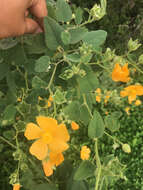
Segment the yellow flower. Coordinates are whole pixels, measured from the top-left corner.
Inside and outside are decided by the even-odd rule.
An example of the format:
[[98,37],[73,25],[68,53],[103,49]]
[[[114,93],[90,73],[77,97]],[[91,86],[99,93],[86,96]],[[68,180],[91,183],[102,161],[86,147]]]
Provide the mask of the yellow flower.
[[136,100],[135,103],[136,107],[137,106],[141,105],[142,102],[140,100]]
[[99,88],[97,88],[95,92],[99,94],[101,94],[101,89]]
[[97,88],[95,92],[97,94],[96,99],[96,100],[99,104],[101,101],[101,89],[99,88]]
[[72,130],[78,130],[79,129],[79,125],[75,122],[73,121],[72,120],[71,125]]
[[20,184],[18,183],[13,185],[13,190],[20,190]]
[[124,89],[124,90],[120,92],[120,96],[123,97],[128,96],[128,100],[131,105],[132,101],[136,100],[136,96],[138,95],[139,96],[143,95],[143,86],[141,85],[131,85],[125,88]]
[[96,100],[99,104],[101,101],[101,96],[96,96]]
[[23,99],[19,97],[18,99],[17,97],[17,102],[21,102],[22,100]]
[[80,152],[80,156],[82,160],[88,160],[90,155],[90,151],[91,152],[89,148],[86,146],[82,146],[82,148]]
[[53,174],[53,170],[54,166],[58,166],[59,165],[64,161],[64,157],[62,153],[54,154],[56,153],[50,152],[49,160],[48,161],[44,160],[46,161],[42,161],[43,169],[46,176],[49,176]]
[[44,172],[47,177],[52,175],[53,173],[53,168],[51,167],[53,167],[49,161],[43,161],[42,163]]
[[130,112],[129,114],[130,107],[127,107],[126,106],[125,111],[129,116]]
[[44,107],[48,108],[51,107],[53,99],[51,95],[47,101],[46,99],[46,106]]
[[110,113],[107,111],[104,113],[107,115]]
[[38,95],[38,99],[39,101],[43,100],[43,98],[39,96]]
[[110,97],[111,91],[107,91],[106,94],[104,101],[104,102],[106,105]]
[[53,100],[52,96],[50,96],[48,100],[52,102]]
[[66,126],[64,124],[60,124],[58,125],[56,120],[52,118],[42,116],[38,116],[36,119],[38,125],[31,123],[27,124],[24,136],[29,140],[33,140],[36,139],[36,141],[31,145],[30,149],[30,153],[40,160],[44,160],[48,155],[48,152],[53,152],[54,154],[58,154],[68,149],[68,146],[67,141],[69,141],[70,137],[67,130]]
[[127,63],[122,67],[117,63],[116,63],[112,72],[112,80],[116,82],[120,81],[123,82],[128,82],[130,80],[129,73],[128,64]]

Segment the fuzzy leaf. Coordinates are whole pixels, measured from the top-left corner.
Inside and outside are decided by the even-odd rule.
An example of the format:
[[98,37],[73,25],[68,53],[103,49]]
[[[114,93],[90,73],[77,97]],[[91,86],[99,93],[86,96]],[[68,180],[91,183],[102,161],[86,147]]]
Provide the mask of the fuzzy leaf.
[[57,4],[56,16],[58,21],[63,22],[67,22],[71,20],[72,16],[72,12],[70,7],[66,1],[64,0],[58,0],[56,6]]
[[96,165],[94,165],[89,161],[85,160],[87,161],[83,161],[80,165],[76,172],[75,171],[74,180],[84,180],[90,177],[94,176],[95,166]]
[[88,128],[88,136],[93,139],[93,138],[97,138],[101,137],[104,133],[104,128],[105,128],[103,120],[100,114],[95,109],[93,116],[93,117],[90,122]]

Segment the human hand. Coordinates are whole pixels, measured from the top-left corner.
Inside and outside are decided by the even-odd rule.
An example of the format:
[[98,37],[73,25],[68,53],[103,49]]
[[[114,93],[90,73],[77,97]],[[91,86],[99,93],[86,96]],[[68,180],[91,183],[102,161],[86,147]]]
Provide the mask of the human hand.
[[[43,18],[48,15],[47,14],[46,1],[44,0],[2,0],[0,4],[0,40],[1,38],[12,37],[22,35],[28,33],[38,33],[43,31]],[[35,18],[35,20],[28,18],[29,11]]]

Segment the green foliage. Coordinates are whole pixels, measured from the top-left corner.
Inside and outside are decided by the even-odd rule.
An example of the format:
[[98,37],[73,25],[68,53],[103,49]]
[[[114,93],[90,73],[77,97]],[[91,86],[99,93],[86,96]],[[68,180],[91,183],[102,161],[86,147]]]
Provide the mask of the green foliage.
[[93,48],[98,49],[100,45],[102,45],[106,39],[107,35],[107,32],[106,32],[102,30],[98,30],[96,31],[92,31],[85,34],[83,41],[84,42],[88,44],[92,45]]
[[95,171],[95,165],[94,165],[89,161],[83,161],[80,165],[76,172],[75,171],[74,180],[83,180],[93,176]]
[[48,72],[50,63],[50,58],[47,56],[43,56],[41,57],[36,61],[35,66],[35,71],[38,72]]
[[68,4],[65,0],[58,0],[56,4],[56,9],[57,7],[56,12],[56,16],[57,20],[63,22],[67,22],[71,20],[72,16],[72,12],[69,5]]
[[[30,188],[43,190],[47,189],[52,190],[84,190],[127,189],[142,189],[142,163],[140,145],[142,142],[142,114],[141,116],[142,105],[136,106],[134,101],[130,106],[126,97],[121,97],[120,93],[126,86],[138,83],[142,85],[142,55],[141,44],[142,36],[138,29],[142,29],[142,24],[139,24],[142,17],[142,12],[138,0],[134,1],[132,7],[128,0],[124,2],[118,1],[112,1],[107,4],[105,0],[98,1],[94,6],[94,1],[75,1],[80,7],[75,5],[73,0],[71,4],[64,0],[47,0],[48,16],[44,20],[45,34],[27,35],[13,39],[0,40],[0,122],[1,126],[0,130],[1,134],[0,139],[1,165],[1,178],[0,189],[12,189],[7,186],[9,179],[11,184],[20,182],[22,189],[26,190]],[[55,118],[59,123],[63,123],[66,125],[70,135],[69,149],[64,154],[64,162],[59,166],[54,168],[54,175],[45,178],[41,162],[31,155],[28,150],[31,144],[26,141],[24,135],[26,124],[32,122],[36,123],[35,118],[39,115]],[[128,63],[130,79],[129,83],[116,82],[112,80],[112,72],[116,62],[122,66],[126,63]],[[87,145],[91,151],[89,160],[81,161],[80,154],[80,150],[83,145]],[[79,126],[79,130],[73,131],[70,126],[72,121],[76,122]],[[123,145],[131,145],[131,152],[127,150],[122,151]],[[142,95],[135,97],[142,101]],[[133,19],[135,28],[131,27]],[[124,108],[130,107],[128,113]],[[140,40],[135,40],[135,36]],[[6,164],[3,163],[7,160]]]
[[102,136],[104,133],[104,128],[105,128],[103,120],[100,114],[95,109],[93,116],[93,117],[90,122],[88,128],[88,136],[93,139],[93,138],[97,138],[102,137]]

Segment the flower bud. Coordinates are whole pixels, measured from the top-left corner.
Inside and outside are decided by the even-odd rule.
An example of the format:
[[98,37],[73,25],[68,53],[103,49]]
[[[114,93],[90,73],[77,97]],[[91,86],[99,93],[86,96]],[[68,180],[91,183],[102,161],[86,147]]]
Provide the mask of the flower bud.
[[91,10],[90,9],[90,14],[92,17],[93,18],[96,20],[100,20],[104,15],[103,13],[100,5],[95,4]]
[[142,45],[138,43],[138,40],[133,41],[131,37],[128,43],[128,48],[130,52],[137,50],[137,49]]
[[141,64],[143,64],[143,55],[142,53],[139,57],[138,62]]
[[131,153],[131,149],[129,145],[130,144],[123,144],[122,146],[122,150],[127,153]]

